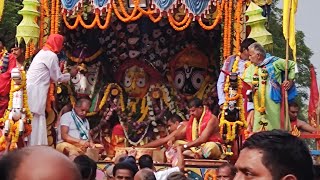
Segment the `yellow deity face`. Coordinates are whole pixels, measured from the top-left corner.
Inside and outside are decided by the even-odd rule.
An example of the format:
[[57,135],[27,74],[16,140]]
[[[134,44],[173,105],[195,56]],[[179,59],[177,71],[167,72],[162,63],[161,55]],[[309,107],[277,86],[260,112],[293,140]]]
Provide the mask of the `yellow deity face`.
[[144,97],[145,93],[146,94],[149,87],[148,77],[144,70],[141,68],[137,66],[132,66],[125,71],[125,75],[123,81],[124,87],[126,92],[128,93],[129,97],[140,98]]

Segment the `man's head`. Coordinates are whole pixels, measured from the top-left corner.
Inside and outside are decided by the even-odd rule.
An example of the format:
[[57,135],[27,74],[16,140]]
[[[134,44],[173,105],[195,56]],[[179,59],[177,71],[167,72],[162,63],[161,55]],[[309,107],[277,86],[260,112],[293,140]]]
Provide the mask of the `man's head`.
[[290,121],[294,121],[297,120],[298,115],[299,111],[299,105],[295,102],[290,102],[289,105],[289,113]]
[[233,179],[235,176],[237,172],[237,170],[232,164],[228,163],[226,163],[222,164],[218,169],[217,174],[217,180],[233,180]]
[[197,98],[192,99],[189,103],[189,114],[197,119],[199,119],[201,116],[203,112],[203,104],[201,100]]
[[144,169],[139,170],[134,177],[134,180],[156,180],[156,178],[153,171],[152,170],[148,168],[144,168]]
[[238,159],[235,165],[238,171],[235,180],[243,179],[247,178],[256,179],[291,180],[313,180],[313,174],[312,169],[313,163],[307,147],[304,142],[297,137],[280,130],[273,130],[271,131],[265,131],[256,133],[249,137],[244,143]]
[[74,160],[74,162],[77,166],[81,174],[83,180],[95,180],[96,176],[97,164],[91,159],[88,156],[84,155],[79,155],[81,156],[77,156]]
[[256,42],[252,44],[251,44],[248,49],[249,49],[249,60],[255,65],[259,65],[266,57],[266,52],[262,45]]
[[181,172],[174,172],[170,174],[169,175],[167,178],[167,180],[189,180],[189,178],[188,178]]
[[113,169],[113,174],[114,180],[133,180],[133,178],[135,174],[134,170],[132,168],[129,164],[124,162],[119,162],[121,163],[116,164]]
[[167,123],[167,127],[170,133],[171,133],[177,129],[180,123],[181,121],[182,123],[182,118],[178,115],[174,114],[176,115],[173,115],[169,118]]
[[16,59],[19,59],[23,57],[24,58],[25,49],[25,45],[21,44],[19,45],[14,45],[11,49],[12,54],[14,55]]
[[75,112],[80,118],[84,119],[86,116],[87,112],[89,112],[91,104],[91,100],[87,98],[82,98],[78,99],[74,107]]
[[22,179],[27,180],[32,180],[36,179],[41,180],[59,180],[63,179],[74,180],[78,180],[82,178],[75,164],[62,154],[50,147],[40,146],[34,146],[32,147],[28,147],[11,152],[3,156],[0,160],[0,176],[2,180]]
[[58,34],[53,34],[49,35],[49,36],[43,49],[46,50],[50,50],[55,53],[59,53],[63,48],[64,38],[62,35]]
[[149,155],[143,155],[139,158],[138,162],[140,169],[146,168],[153,169],[154,167],[153,160],[151,156]]
[[252,44],[256,42],[255,40],[251,38],[246,38],[248,39],[243,40],[240,46],[241,58],[245,60],[249,60],[249,51],[248,47]]

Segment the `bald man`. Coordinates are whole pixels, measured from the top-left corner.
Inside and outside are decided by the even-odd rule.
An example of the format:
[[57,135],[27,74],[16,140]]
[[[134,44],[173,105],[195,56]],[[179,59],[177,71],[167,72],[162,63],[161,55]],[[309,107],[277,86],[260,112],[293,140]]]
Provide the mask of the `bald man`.
[[156,178],[153,171],[152,170],[148,168],[144,168],[144,169],[139,170],[134,177],[134,180],[156,180]]
[[0,176],[2,180],[59,180],[78,180],[82,178],[75,164],[69,160],[66,156],[50,147],[40,146],[34,146],[21,149],[7,154],[0,159]]

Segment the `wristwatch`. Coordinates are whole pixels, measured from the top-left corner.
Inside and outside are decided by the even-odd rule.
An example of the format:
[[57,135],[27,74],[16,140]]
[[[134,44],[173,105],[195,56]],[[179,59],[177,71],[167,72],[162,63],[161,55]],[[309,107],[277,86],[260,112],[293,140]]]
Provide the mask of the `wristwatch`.
[[188,148],[187,144],[184,144],[183,147],[185,149],[187,149]]

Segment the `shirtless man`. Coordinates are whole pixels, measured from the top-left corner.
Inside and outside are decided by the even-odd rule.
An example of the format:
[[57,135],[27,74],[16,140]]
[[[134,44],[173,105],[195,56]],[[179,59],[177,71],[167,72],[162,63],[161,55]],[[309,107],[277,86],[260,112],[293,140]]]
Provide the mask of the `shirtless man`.
[[289,114],[291,125],[291,129],[294,130],[295,128],[295,127],[300,131],[304,132],[313,133],[317,131],[317,129],[311,126],[311,125],[304,121],[298,119],[299,107],[299,106],[296,102],[293,102],[289,103]]
[[176,115],[174,115],[170,117],[167,123],[167,128],[170,134],[165,137],[151,142],[141,147],[146,148],[154,148],[159,147],[166,144],[167,143],[169,143],[169,145],[173,144],[171,143],[173,138],[182,131],[184,131],[188,122],[187,121],[183,121],[180,116]]

